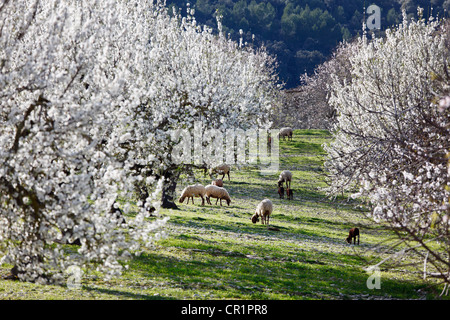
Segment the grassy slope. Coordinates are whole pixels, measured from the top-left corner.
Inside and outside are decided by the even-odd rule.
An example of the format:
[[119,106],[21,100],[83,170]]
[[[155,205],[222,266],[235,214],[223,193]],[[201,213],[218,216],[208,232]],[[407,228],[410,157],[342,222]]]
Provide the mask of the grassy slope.
[[[405,269],[381,270],[381,289],[368,289],[366,283],[370,275],[363,268],[386,257],[378,243],[389,239],[390,235],[377,226],[372,225],[361,213],[349,204],[337,207],[337,203],[325,200],[320,187],[325,186],[322,176],[323,152],[321,145],[330,138],[326,131],[314,130],[296,130],[293,142],[281,142],[281,159],[280,170],[288,169],[293,172],[294,180],[292,186],[295,192],[293,201],[279,199],[276,188],[277,176],[261,176],[257,168],[246,168],[231,171],[231,182],[224,182],[232,198],[231,206],[209,205],[202,207],[198,198],[194,205],[179,204],[180,210],[163,210],[160,214],[171,216],[167,228],[169,237],[156,243],[154,248],[143,253],[132,261],[122,277],[107,282],[90,273],[84,276],[82,290],[71,290],[61,286],[48,286],[0,280],[0,299],[345,299],[404,299],[433,298],[427,282],[422,282]],[[270,223],[281,231],[272,231],[260,224],[252,224],[250,218],[258,202],[265,198],[272,199],[275,208]],[[362,233],[360,246],[347,245],[344,241],[349,228],[358,225]],[[206,184],[210,184],[210,179],[199,172],[194,180]],[[188,183],[193,182],[187,176],[178,187],[178,193]],[[3,266],[0,271],[5,274],[8,266]]]

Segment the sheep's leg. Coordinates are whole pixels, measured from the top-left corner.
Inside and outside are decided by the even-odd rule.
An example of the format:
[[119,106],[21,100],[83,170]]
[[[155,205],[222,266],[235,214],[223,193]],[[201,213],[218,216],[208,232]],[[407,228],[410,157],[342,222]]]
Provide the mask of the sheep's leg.
[[220,198],[220,206],[222,206],[222,198]]
[[202,202],[202,206],[206,205],[205,204],[204,198],[205,197],[201,196]]
[[187,200],[186,204],[189,204],[190,197],[187,197]]
[[217,197],[216,202],[216,206],[218,203],[219,197],[218,199]]
[[209,205],[211,205],[210,197],[206,196],[206,200]]
[[360,243],[360,235],[358,233],[358,246]]
[[228,179],[230,182],[230,173],[229,172],[227,173]]

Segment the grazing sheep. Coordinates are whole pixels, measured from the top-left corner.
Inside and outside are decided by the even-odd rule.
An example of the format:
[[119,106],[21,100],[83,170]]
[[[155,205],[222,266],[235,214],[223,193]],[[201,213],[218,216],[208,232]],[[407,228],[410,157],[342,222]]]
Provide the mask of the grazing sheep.
[[280,197],[280,199],[284,199],[284,187],[280,185],[278,187],[278,193]]
[[216,186],[214,185],[209,185],[205,187],[206,191],[206,198],[207,202],[211,205],[210,198],[217,198],[216,202],[216,206],[218,202],[220,199],[220,204],[222,207],[222,200],[226,200],[228,206],[230,205],[231,201],[229,194],[225,188]]
[[214,173],[218,173],[223,174],[222,179],[223,180],[226,174],[228,177],[229,182],[230,180],[230,171],[231,167],[230,166],[226,164],[221,164],[223,165],[220,165],[210,169],[209,172],[211,178]]
[[286,188],[290,188],[291,186],[292,177],[292,173],[290,172],[291,171],[285,170],[280,173],[278,181],[278,186],[280,187],[285,182],[286,184]]
[[258,204],[256,208],[255,213],[251,218],[252,222],[255,223],[259,221],[258,217],[261,217],[261,223],[264,224],[268,225],[270,216],[271,215],[273,210],[273,206],[272,202],[268,199],[264,199]]
[[353,244],[356,244],[356,237],[358,237],[358,246],[360,241],[359,242],[360,233],[358,228],[353,228],[349,230],[349,235],[346,239],[347,243],[351,244],[353,238]]
[[287,188],[286,191],[286,195],[288,200],[293,200],[293,190],[289,188]]
[[285,137],[287,137],[289,138],[287,139],[292,141],[293,133],[293,129],[289,127],[285,127],[280,129],[279,134],[278,136],[284,140],[285,140]]
[[214,185],[219,187],[223,187],[223,180],[221,179],[216,179],[212,181],[211,185]]
[[202,199],[202,205],[204,205],[204,198],[206,194],[206,190],[204,186],[200,184],[195,184],[197,185],[190,185],[184,188],[180,197],[179,200],[180,203],[183,203],[184,199],[188,197],[187,205],[189,202],[189,197],[192,201],[192,204],[194,204],[194,197],[201,197]]

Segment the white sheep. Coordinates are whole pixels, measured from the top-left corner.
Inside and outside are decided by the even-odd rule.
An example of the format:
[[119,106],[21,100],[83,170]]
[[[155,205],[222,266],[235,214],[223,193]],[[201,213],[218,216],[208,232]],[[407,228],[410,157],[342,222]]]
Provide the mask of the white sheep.
[[211,206],[210,198],[217,198],[216,202],[216,206],[218,202],[220,199],[220,204],[222,207],[222,200],[226,200],[228,206],[230,205],[231,201],[229,194],[225,188],[216,186],[214,185],[209,185],[205,187],[206,191],[206,197],[207,201]]
[[211,178],[214,173],[218,173],[223,174],[222,179],[223,180],[226,174],[228,176],[228,180],[230,180],[230,171],[231,167],[230,166],[226,164],[221,164],[223,165],[220,165],[210,169],[209,172]]
[[289,188],[290,190],[292,178],[292,174],[289,170],[285,170],[280,173],[278,181],[278,187],[282,187],[282,186],[285,181],[286,185],[286,188]]
[[284,141],[286,136],[287,138],[288,136],[288,140],[292,140],[293,134],[293,129],[289,127],[283,127],[285,128],[281,128],[278,135],[279,137],[283,138]]
[[251,218],[252,222],[255,223],[259,221],[258,217],[261,217],[261,223],[264,224],[268,225],[270,216],[271,215],[273,210],[273,205],[270,199],[264,199],[258,204],[256,208],[255,213]]
[[179,199],[179,203],[183,203],[184,199],[188,197],[187,205],[189,202],[189,198],[192,199],[192,204],[194,204],[194,197],[201,197],[202,199],[202,205],[204,205],[204,198],[206,195],[206,190],[204,186],[200,184],[196,184],[194,185],[190,185],[184,188]]

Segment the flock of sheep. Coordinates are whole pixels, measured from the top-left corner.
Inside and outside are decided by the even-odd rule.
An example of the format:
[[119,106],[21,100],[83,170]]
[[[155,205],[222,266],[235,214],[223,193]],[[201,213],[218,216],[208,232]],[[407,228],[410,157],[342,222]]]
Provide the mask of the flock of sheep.
[[[205,205],[205,199],[208,204],[212,205],[210,198],[216,199],[216,206],[219,200],[222,207],[222,200],[225,200],[228,206],[231,204],[231,198],[228,192],[223,186],[223,180],[227,175],[230,182],[230,174],[231,166],[224,164],[208,170],[211,177],[215,173],[222,174],[222,179],[214,179],[210,185],[204,186],[201,184],[190,185],[184,188],[178,201],[182,204],[187,197],[187,205],[190,199],[194,205],[194,197],[200,197],[202,200],[202,205]],[[257,223],[261,217],[261,223],[268,226],[270,217],[273,211],[273,205],[272,201],[268,199],[263,199],[257,206],[254,215],[250,218],[253,223]],[[290,171],[286,170],[279,175],[278,183],[278,191],[280,198],[284,198],[284,183],[286,186],[286,193],[287,199],[292,200],[293,198],[293,193],[291,188],[292,174]],[[283,139],[288,138],[288,140],[292,140],[293,132],[292,128],[281,128],[278,136]]]

